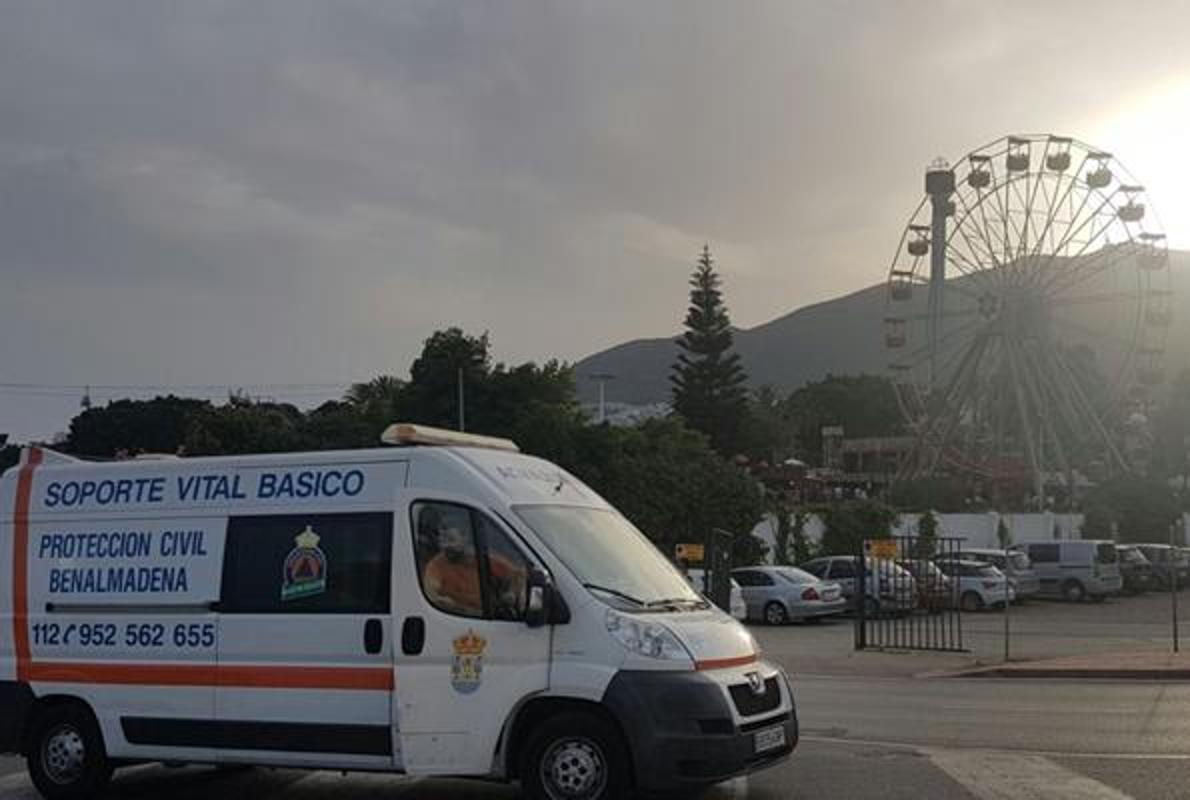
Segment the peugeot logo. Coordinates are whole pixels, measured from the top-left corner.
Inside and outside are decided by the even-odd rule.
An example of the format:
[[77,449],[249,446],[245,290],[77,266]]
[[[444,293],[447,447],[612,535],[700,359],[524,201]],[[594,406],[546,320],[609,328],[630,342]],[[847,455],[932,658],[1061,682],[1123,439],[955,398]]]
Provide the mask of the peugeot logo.
[[753,696],[763,696],[767,690],[764,682],[758,672],[750,672],[745,675],[750,689]]

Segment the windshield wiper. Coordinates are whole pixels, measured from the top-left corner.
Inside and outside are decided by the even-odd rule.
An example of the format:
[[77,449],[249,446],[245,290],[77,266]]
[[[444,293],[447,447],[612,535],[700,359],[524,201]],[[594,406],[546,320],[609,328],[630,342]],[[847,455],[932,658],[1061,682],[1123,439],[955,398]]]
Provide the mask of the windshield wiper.
[[707,601],[682,597],[680,598],[669,598],[653,601],[646,604],[647,608],[664,607],[669,607],[692,606],[698,609],[703,609],[709,607],[710,603]]
[[644,601],[618,590],[593,583],[583,583],[583,586],[588,589],[603,592],[625,600],[641,607],[647,607],[649,604]]

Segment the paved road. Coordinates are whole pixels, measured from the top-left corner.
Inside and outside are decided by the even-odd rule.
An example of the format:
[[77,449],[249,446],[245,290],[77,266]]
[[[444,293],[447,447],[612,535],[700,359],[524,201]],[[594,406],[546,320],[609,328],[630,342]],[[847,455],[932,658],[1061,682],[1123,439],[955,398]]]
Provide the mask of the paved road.
[[[1056,798],[1060,800],[1160,800],[1185,797],[1190,783],[1190,746],[1190,686],[1135,683],[876,678],[868,677],[804,677],[796,681],[805,739],[794,758],[781,767],[713,790],[706,800],[805,798],[1006,800],[1010,798]],[[516,791],[471,782],[415,781],[384,776],[261,770],[226,774],[203,768],[169,769],[153,765],[121,772],[111,798],[156,798],[168,794],[172,800],[250,796],[258,800],[358,800],[387,797],[409,800],[514,800]],[[0,777],[0,797],[18,800],[36,797],[22,772]],[[0,761],[0,774],[19,765],[10,759]]]
[[[1190,685],[1084,681],[1078,682],[973,679],[915,679],[912,675],[999,658],[1003,617],[991,613],[967,616],[964,623],[973,655],[852,653],[849,622],[753,629],[768,655],[794,671],[804,738],[794,758],[778,768],[714,789],[706,800],[775,800],[782,798],[1025,800],[1173,800],[1190,794]],[[135,799],[168,796],[173,800],[250,796],[257,800],[357,800],[392,797],[407,800],[515,800],[517,793],[509,788],[462,781],[417,781],[385,776],[262,770],[225,774],[206,768],[171,769],[149,766],[121,772],[109,797]],[[1035,603],[1013,611],[1016,652],[1037,657],[1166,645],[1168,596],[1118,600],[1101,606]],[[18,760],[0,758],[0,798],[18,800],[35,797]]]

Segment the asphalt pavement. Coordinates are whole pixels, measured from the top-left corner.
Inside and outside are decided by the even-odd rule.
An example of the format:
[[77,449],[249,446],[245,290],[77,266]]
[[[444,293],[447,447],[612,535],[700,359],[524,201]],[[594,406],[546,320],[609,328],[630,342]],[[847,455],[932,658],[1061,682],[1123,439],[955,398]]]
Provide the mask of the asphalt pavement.
[[[1168,682],[919,677],[974,663],[995,663],[1001,654],[1003,617],[996,612],[965,616],[964,624],[973,653],[852,653],[850,622],[752,628],[768,656],[793,672],[804,737],[793,758],[772,769],[713,788],[705,800],[850,799],[954,798],[958,800],[1169,800],[1190,796],[1190,684]],[[471,781],[416,780],[390,776],[260,769],[226,773],[206,767],[169,768],[149,765],[120,771],[107,797],[136,799],[168,796],[173,800],[251,796],[255,800],[361,800],[381,797],[408,800],[516,800],[516,789]],[[1041,657],[1168,646],[1168,597],[1129,598],[1095,606],[1036,603],[1012,610],[1014,644],[1022,656]],[[0,799],[36,798],[19,760],[0,758]]]

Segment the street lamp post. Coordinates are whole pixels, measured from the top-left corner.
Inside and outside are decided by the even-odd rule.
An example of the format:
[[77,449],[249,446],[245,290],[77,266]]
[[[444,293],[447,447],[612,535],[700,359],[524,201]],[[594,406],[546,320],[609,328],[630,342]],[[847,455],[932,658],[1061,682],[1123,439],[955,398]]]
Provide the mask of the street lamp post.
[[605,393],[606,382],[616,379],[615,375],[608,373],[597,373],[589,376],[591,380],[598,382],[599,395],[598,408],[598,422],[602,425],[606,420]]

